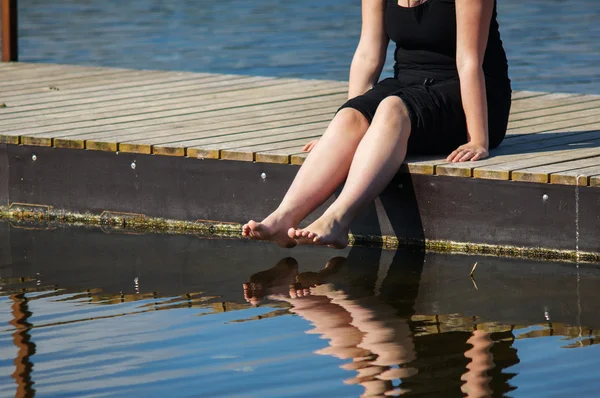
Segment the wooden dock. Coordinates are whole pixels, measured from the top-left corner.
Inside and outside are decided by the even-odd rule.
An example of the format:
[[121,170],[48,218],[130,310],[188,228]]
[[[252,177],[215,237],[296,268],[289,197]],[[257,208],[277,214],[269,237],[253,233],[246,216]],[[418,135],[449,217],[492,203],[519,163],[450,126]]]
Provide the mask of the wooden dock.
[[[0,143],[149,154],[263,162],[301,164],[306,155],[300,150],[305,143],[321,135],[336,110],[346,98],[347,86],[346,82],[154,71],[141,71],[105,68],[17,63],[0,65]],[[407,166],[411,173],[577,185],[600,186],[600,96],[517,91],[514,95],[507,139],[488,159],[474,163],[449,164],[441,157],[408,159]]]
[[[276,168],[285,165],[300,165],[307,155],[300,150],[305,143],[320,136],[337,109],[346,99],[347,83],[336,81],[288,79],[250,76],[20,63],[0,63],[0,153],[4,145],[8,165],[12,155],[17,163],[24,156],[48,159],[48,155],[60,154],[63,164],[91,169],[97,164],[107,164],[96,176],[71,175],[79,170],[66,170],[58,160],[41,171],[39,162],[17,166],[31,169],[36,185],[25,186],[27,179],[2,170],[2,152],[0,156],[0,206],[22,203],[37,203],[59,209],[98,212],[110,210],[190,220],[197,216],[212,220],[240,222],[247,217],[260,217],[275,205],[298,168]],[[583,233],[588,222],[590,232],[583,236],[584,247],[590,252],[600,253],[600,112],[600,95],[565,94],[515,91],[507,136],[499,148],[491,152],[491,158],[476,162],[446,163],[443,156],[409,158],[399,174],[411,176],[416,192],[432,181],[450,187],[461,181],[479,192],[482,212],[491,211],[485,195],[513,204],[528,191],[536,199],[518,212],[503,208],[491,219],[502,226],[502,233],[488,233],[483,242],[541,247],[550,239],[548,246],[563,250],[580,247],[579,231],[575,239],[575,216],[588,214],[581,226]],[[243,203],[232,204],[220,213],[205,209],[231,197],[215,194],[201,205],[180,204],[185,210],[172,211],[163,202],[160,206],[139,202],[129,206],[121,205],[132,195],[142,195],[138,180],[123,183],[124,196],[118,201],[89,206],[75,198],[63,199],[65,193],[83,189],[73,183],[85,184],[88,204],[97,202],[91,195],[101,195],[80,180],[106,180],[124,173],[111,165],[109,154],[118,154],[120,168],[125,158],[132,169],[151,158],[157,166],[154,178],[170,167],[176,169],[201,167],[188,161],[202,158],[220,177],[206,177],[202,184],[214,185],[230,178],[255,190],[257,171],[265,171],[273,184],[272,176],[284,176],[272,190],[268,203],[245,208]],[[528,226],[514,236],[516,214],[534,214],[541,202],[546,220],[536,226],[542,232],[549,222],[555,226],[557,235],[534,236]],[[452,216],[446,229],[432,216],[436,237],[425,234],[425,238],[470,242],[478,241],[473,230],[457,235],[452,232]],[[147,180],[173,200],[172,175],[163,174],[163,182]],[[583,188],[581,205],[572,206],[573,190],[565,190],[569,185]],[[369,230],[368,234],[391,234],[392,222],[386,226]],[[431,198],[425,199],[417,192],[415,206],[422,211]],[[431,213],[453,212],[440,202],[432,206]],[[424,222],[408,235],[423,237]],[[102,193],[109,196],[114,184],[107,182]],[[226,187],[227,196],[239,194],[234,188]],[[552,212],[547,207],[558,195],[562,198],[554,203]],[[46,190],[42,188],[49,178],[53,185]],[[179,185],[191,183],[177,176]],[[9,182],[3,196],[3,178]],[[139,179],[143,169],[138,168],[135,178]],[[157,195],[148,188],[144,195]],[[54,199],[44,196],[55,191]],[[522,242],[520,235],[531,237]],[[395,228],[392,235],[401,236]]]

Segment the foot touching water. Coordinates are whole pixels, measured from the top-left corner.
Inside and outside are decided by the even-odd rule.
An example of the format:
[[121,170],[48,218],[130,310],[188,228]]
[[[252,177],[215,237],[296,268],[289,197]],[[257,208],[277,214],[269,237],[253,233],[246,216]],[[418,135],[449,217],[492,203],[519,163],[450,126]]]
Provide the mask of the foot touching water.
[[293,227],[293,223],[287,218],[278,216],[273,213],[261,222],[259,223],[253,220],[251,220],[242,227],[242,235],[253,239],[271,241],[285,248],[290,248],[296,246],[296,241],[288,236],[288,230]]
[[299,244],[309,244],[324,245],[338,249],[344,249],[348,244],[348,239],[349,227],[343,225],[337,220],[335,218],[324,215],[304,229],[298,229],[290,228],[288,231],[288,237],[295,239]]

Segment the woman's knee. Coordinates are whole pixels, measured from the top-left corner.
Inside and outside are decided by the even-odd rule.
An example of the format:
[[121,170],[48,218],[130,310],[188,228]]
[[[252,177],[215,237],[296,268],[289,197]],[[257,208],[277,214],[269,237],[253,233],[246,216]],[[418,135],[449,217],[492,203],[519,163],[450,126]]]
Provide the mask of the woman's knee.
[[397,96],[390,96],[382,100],[377,109],[373,123],[379,122],[388,123],[396,122],[403,126],[410,126],[409,112],[403,100]]
[[366,132],[369,126],[369,122],[365,116],[359,111],[353,108],[342,108],[336,115],[334,119],[336,123],[346,130],[352,129],[352,130],[356,129],[357,131]]
[[402,117],[408,117],[408,111],[404,102],[400,97],[396,96],[389,96],[382,100],[378,107],[376,113],[376,117],[378,113],[383,116]]

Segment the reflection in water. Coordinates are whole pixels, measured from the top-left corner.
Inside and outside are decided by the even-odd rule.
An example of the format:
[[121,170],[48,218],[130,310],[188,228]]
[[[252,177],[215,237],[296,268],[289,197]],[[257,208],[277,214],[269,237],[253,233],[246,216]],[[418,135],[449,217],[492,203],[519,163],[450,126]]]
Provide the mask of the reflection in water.
[[[507,396],[516,388],[521,396],[551,388],[560,396],[576,390],[583,396],[599,387],[594,370],[597,366],[597,347],[591,347],[599,335],[596,299],[599,276],[598,269],[581,267],[581,288],[577,295],[571,266],[490,258],[480,260],[476,291],[468,278],[474,257],[441,255],[413,251],[383,252],[375,249],[353,248],[342,257],[327,258],[338,251],[295,248],[293,257],[282,257],[290,252],[242,242],[200,240],[189,237],[132,236],[117,237],[72,230],[47,232],[15,230],[11,235],[10,252],[0,267],[0,368],[0,396],[125,396],[164,397],[176,390],[180,396],[223,397],[245,395],[266,397],[307,396],[341,397],[398,395],[421,396]],[[572,377],[581,377],[582,383],[573,384]],[[41,272],[43,277],[20,278]],[[577,313],[581,301],[581,318],[570,316]],[[573,374],[563,374],[567,365]]]
[[272,268],[252,275],[244,287],[245,299],[255,306],[267,295],[272,300],[288,302],[291,306],[289,311],[309,321],[314,327],[306,333],[319,335],[328,341],[329,346],[315,352],[321,355],[329,355],[346,361],[341,368],[357,372],[355,376],[344,381],[349,384],[360,384],[364,389],[363,397],[430,394],[443,393],[451,396],[465,394],[470,397],[499,396],[514,389],[509,382],[513,375],[503,372],[506,368],[519,362],[516,349],[511,347],[514,341],[513,328],[498,332],[480,330],[476,320],[457,331],[432,334],[426,332],[428,324],[414,315],[414,306],[418,293],[424,258],[424,252],[401,250],[397,252],[384,279],[378,282],[379,260],[376,255],[377,251],[353,248],[347,258],[337,257],[330,259],[320,272],[298,272],[298,262],[292,258],[284,258]]
[[32,314],[28,308],[28,301],[24,294],[12,294],[9,299],[13,302],[11,307],[13,319],[10,323],[16,330],[12,334],[14,344],[18,349],[16,357],[14,361],[15,366],[15,370],[12,375],[17,385],[15,396],[16,398],[33,397],[35,394],[32,377],[33,364],[30,357],[36,353],[36,346],[31,340],[29,332],[31,325],[28,321]]

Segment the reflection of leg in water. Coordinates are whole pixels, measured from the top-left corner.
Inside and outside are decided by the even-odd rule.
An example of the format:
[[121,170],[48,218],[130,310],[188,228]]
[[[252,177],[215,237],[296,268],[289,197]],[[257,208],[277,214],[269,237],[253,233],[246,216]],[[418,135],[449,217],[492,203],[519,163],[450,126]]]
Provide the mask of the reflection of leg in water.
[[289,285],[294,282],[298,273],[298,263],[293,257],[286,257],[278,262],[275,266],[267,270],[256,273],[250,276],[249,281],[243,285],[245,300],[253,305],[257,305],[266,295],[278,292],[287,292]]
[[465,382],[461,387],[461,391],[469,397],[475,398],[491,396],[493,392],[489,386],[491,379],[486,373],[494,367],[493,355],[491,354],[490,350],[494,343],[490,337],[489,333],[477,330],[474,330],[472,336],[466,341],[473,347],[464,353],[465,357],[471,361],[466,367],[468,371],[462,375],[461,380]]
[[[392,380],[410,377],[415,373],[414,369],[404,366],[415,358],[412,340],[412,334],[406,317],[397,317],[397,310],[373,295],[378,272],[380,251],[371,249],[352,248],[347,260],[339,258],[332,259],[324,270],[318,273],[299,274],[298,280],[303,282],[301,290],[296,284],[291,293],[293,298],[278,296],[273,298],[287,301],[293,305],[291,311],[303,317],[313,324],[315,328],[308,333],[317,333],[329,340],[329,347],[317,352],[353,361],[342,366],[346,369],[358,371],[358,375],[347,382],[361,384],[365,389],[364,396],[382,396],[386,394],[400,393],[400,390],[394,391]],[[404,257],[396,255],[396,262]],[[310,295],[306,296],[307,287],[310,291]],[[333,282],[326,284],[320,284],[325,281]],[[304,297],[299,298],[299,291]]]
[[357,347],[363,336],[359,330],[351,325],[352,320],[348,312],[338,305],[332,303],[331,299],[326,296],[325,292],[332,290],[332,285],[322,285],[311,289],[310,295],[303,297],[294,297],[296,292],[292,290],[290,296],[280,295],[273,295],[269,298],[288,302],[292,305],[291,312],[301,316],[312,324],[314,328],[308,331],[309,334],[319,334],[329,341],[329,346],[316,352],[319,354],[330,355],[342,359],[359,358],[370,354],[368,352]]
[[[407,378],[415,374],[415,369],[407,365],[414,360],[414,349],[412,341],[412,334],[406,317],[398,315],[398,311],[380,298],[374,295],[379,263],[375,268],[369,263],[373,261],[372,253],[367,250],[354,250],[349,253],[348,262],[350,268],[361,270],[363,283],[358,289],[354,288],[347,296],[332,297],[332,302],[345,308],[352,316],[352,325],[364,333],[364,337],[359,346],[371,352],[373,355],[368,368],[363,369],[361,384],[365,387],[367,396],[397,393],[402,391],[393,391],[392,380]],[[397,253],[394,262],[403,262],[406,256]],[[393,289],[397,295],[403,295],[405,291]],[[389,271],[383,283],[389,285]],[[371,372],[370,377],[365,377],[365,371]],[[406,267],[410,264],[401,264]]]

